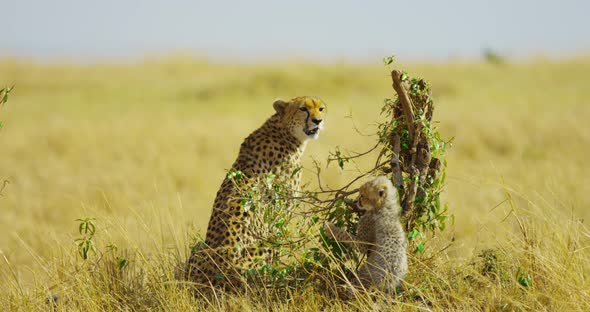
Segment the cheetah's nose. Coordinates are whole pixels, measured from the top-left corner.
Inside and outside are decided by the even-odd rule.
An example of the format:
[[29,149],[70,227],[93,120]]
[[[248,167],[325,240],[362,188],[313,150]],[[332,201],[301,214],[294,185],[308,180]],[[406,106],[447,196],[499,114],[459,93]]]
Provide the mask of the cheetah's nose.
[[322,121],[322,119],[320,119],[312,118],[312,122],[316,124],[317,125],[319,125]]

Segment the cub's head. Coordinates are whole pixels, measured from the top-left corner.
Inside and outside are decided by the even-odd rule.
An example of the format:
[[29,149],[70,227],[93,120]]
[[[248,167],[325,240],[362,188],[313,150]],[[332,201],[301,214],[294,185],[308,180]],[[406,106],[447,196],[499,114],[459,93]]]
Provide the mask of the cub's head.
[[325,105],[320,99],[304,96],[302,97],[297,97],[288,101],[280,100],[276,100],[272,105],[281,119],[281,124],[291,132],[293,136],[303,142],[309,139],[316,139],[318,136],[320,131],[323,127],[324,122],[323,120],[326,109]]
[[357,205],[359,209],[364,210],[368,212],[373,211],[378,212],[382,209],[391,209],[398,217],[401,213],[401,207],[398,200],[398,193],[396,189],[388,178],[384,176],[379,176],[370,180],[361,186],[359,192],[359,196],[357,200]]

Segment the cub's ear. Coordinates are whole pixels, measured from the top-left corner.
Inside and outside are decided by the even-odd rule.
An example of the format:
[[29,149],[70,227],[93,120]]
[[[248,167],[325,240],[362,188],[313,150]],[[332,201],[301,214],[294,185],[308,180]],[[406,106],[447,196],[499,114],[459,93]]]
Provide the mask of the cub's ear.
[[285,101],[281,99],[278,99],[274,101],[273,106],[276,112],[280,114],[283,114],[285,111],[288,102]]
[[386,190],[383,186],[383,188],[380,188],[379,191],[379,197],[384,197],[386,194]]

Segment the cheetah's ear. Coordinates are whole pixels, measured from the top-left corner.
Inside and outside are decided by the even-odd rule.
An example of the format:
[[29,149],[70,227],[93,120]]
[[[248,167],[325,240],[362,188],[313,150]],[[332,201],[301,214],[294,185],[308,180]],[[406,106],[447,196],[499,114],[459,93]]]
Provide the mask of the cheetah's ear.
[[383,187],[379,189],[379,197],[384,197],[386,193],[386,191],[385,187]]
[[278,99],[274,101],[273,106],[276,112],[280,114],[281,115],[285,112],[286,106],[289,103],[281,99]]

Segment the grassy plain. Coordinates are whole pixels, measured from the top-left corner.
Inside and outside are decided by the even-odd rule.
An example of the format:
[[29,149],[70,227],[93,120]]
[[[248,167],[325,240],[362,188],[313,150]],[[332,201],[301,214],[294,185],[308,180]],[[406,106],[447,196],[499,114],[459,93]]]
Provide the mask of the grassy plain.
[[[225,310],[296,309],[302,311],[372,309],[366,298],[344,303],[304,288],[287,300],[271,300],[264,296],[229,296],[208,301],[192,299],[171,277],[176,262],[186,257],[195,233],[204,233],[214,196],[227,168],[231,166],[243,138],[271,115],[273,98],[303,95],[317,95],[329,105],[325,131],[306,149],[304,178],[313,189],[312,158],[325,162],[329,152],[339,146],[351,151],[362,151],[372,146],[375,138],[357,133],[373,134],[384,98],[392,95],[388,70],[381,65],[340,63],[324,65],[301,62],[250,65],[214,64],[183,56],[121,64],[44,64],[5,59],[0,61],[0,83],[16,85],[7,106],[0,110],[4,127],[0,132],[0,179],[10,180],[0,199],[0,310],[47,310],[47,293],[60,294],[60,310],[198,310],[204,308]],[[456,138],[448,155],[447,186],[444,198],[455,217],[454,225],[428,245],[432,251],[454,242],[427,265],[417,263],[409,268],[408,287],[415,289],[387,308],[395,310],[590,310],[590,232],[584,222],[590,218],[590,122],[590,60],[584,57],[556,62],[543,60],[501,65],[467,62],[408,64],[402,68],[431,82],[436,106],[435,117],[444,136]],[[91,268],[79,258],[73,240],[79,237],[76,218],[96,217],[97,232],[94,241],[103,253],[111,243],[131,261],[121,273],[102,264]],[[333,186],[341,185],[356,173],[353,165],[341,173],[334,165],[322,171],[323,179]],[[481,252],[492,247],[496,253],[480,258]]]

